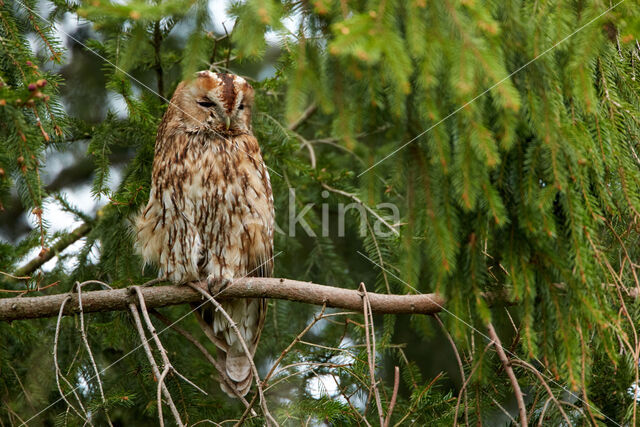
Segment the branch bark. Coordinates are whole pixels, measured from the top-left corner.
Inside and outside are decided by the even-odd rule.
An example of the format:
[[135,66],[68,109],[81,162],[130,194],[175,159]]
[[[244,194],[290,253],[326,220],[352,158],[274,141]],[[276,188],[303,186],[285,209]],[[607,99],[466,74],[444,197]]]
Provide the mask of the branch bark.
[[60,237],[56,243],[47,251],[28,262],[27,264],[17,270],[14,275],[19,277],[28,276],[49,260],[56,256],[69,246],[86,235],[90,231],[92,226],[86,222],[82,224],[68,234]]
[[527,427],[528,425],[527,419],[526,404],[525,406],[523,395],[514,372],[511,366],[511,362],[506,354],[499,338],[491,322],[487,326],[490,337],[501,361],[512,385],[518,406],[520,415],[520,422],[522,427]]
[[[293,280],[276,278],[255,278],[251,277],[236,280],[217,297],[218,300],[233,298],[269,298],[282,299],[317,305],[362,311],[363,307],[362,297],[359,291]],[[64,308],[63,315],[78,314],[79,308],[77,294],[58,294],[47,296],[11,298],[0,298],[0,321],[9,321],[26,319],[52,317],[57,316],[63,301],[67,298],[71,298]],[[404,295],[392,295],[368,293],[372,313],[384,314],[433,314],[439,312],[444,303],[444,299],[436,294]],[[84,292],[82,298],[83,313],[111,311],[128,311],[130,303],[137,301],[131,288]],[[141,290],[148,308],[154,308],[203,301],[202,295],[185,285],[167,285],[143,288]],[[204,290],[208,290],[206,282],[197,282],[197,286]]]

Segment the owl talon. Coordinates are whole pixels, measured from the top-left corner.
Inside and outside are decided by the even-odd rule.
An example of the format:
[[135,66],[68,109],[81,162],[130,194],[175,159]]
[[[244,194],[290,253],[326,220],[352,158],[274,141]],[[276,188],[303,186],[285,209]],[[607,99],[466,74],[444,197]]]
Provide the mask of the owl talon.
[[228,278],[212,277],[207,279],[208,289],[211,295],[215,295],[221,292],[227,288],[231,284],[231,280]]

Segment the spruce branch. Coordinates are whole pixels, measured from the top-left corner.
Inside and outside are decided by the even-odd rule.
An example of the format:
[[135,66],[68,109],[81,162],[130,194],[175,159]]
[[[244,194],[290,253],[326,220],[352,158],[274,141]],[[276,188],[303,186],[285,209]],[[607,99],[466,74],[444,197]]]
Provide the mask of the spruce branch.
[[[472,368],[469,375],[466,379],[461,388],[459,392],[459,396],[466,391],[468,385],[470,381],[477,369],[481,364],[484,356],[490,347],[495,344],[495,341],[492,339],[485,347],[482,352],[478,361]],[[457,398],[455,409],[454,422],[453,427],[457,427],[458,423],[458,416],[461,400]],[[401,423],[397,423],[394,427],[398,427]]]
[[[219,300],[234,298],[275,298],[317,305],[325,304],[329,307],[340,308],[363,312],[361,293],[353,290],[281,278],[249,278],[236,279],[216,298]],[[444,303],[444,299],[436,294],[404,295],[391,295],[368,293],[371,311],[378,314],[431,314],[439,312]],[[8,321],[56,316],[64,300],[68,298],[68,293],[44,296],[0,299],[0,321]],[[202,295],[185,285],[167,285],[141,288],[147,307],[154,308],[202,301]],[[130,288],[83,292],[83,313],[129,310],[129,305],[132,301]],[[79,313],[77,295],[70,295],[70,301],[64,306],[63,315],[67,315]],[[194,285],[203,290],[207,289],[207,282],[198,282]]]
[[511,363],[519,365],[531,371],[538,379],[545,389],[549,395],[549,399],[555,404],[568,426],[572,425],[567,415],[563,409],[561,405],[553,393],[549,385],[545,380],[541,373],[534,366],[527,362],[522,360],[516,359],[512,359]]
[[29,275],[45,263],[60,253],[69,246],[88,234],[92,227],[92,225],[88,223],[84,223],[66,235],[61,237],[56,243],[45,251],[42,251],[38,256],[34,258],[25,265],[17,270],[13,275],[20,277],[27,276]]

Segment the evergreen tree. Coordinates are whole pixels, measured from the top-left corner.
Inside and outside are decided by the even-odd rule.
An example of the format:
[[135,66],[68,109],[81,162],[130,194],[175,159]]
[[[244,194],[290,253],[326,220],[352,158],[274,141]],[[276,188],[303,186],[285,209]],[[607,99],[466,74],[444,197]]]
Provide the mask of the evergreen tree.
[[[280,424],[353,425],[381,423],[430,425],[522,423],[522,408],[531,424],[635,425],[638,418],[634,389],[639,380],[640,341],[638,334],[640,183],[640,54],[638,2],[531,1],[441,1],[251,0],[228,4],[229,19],[221,31],[212,3],[200,0],[65,1],[0,0],[0,211],[0,270],[3,298],[59,294],[110,287],[121,288],[150,281],[158,272],[143,266],[134,249],[131,219],[148,200],[155,133],[176,84],[202,68],[250,76],[257,94],[253,128],[270,169],[278,223],[283,232],[276,234],[276,276],[354,289],[363,281],[369,292],[405,294],[438,292],[446,301],[439,318],[422,315],[375,316],[373,336],[369,317],[304,304],[273,299],[255,361],[263,379],[281,354],[285,356],[264,386],[267,407]],[[0,323],[0,422],[4,425],[154,425],[158,423],[157,378],[142,347],[131,313],[111,312]],[[171,373],[165,382],[183,422],[237,420],[263,426],[265,413],[252,393],[254,414],[219,390],[212,365],[186,338],[161,322],[183,319],[178,327],[206,343],[187,305],[162,308],[153,320],[173,366],[207,395]],[[96,209],[72,205],[65,192],[90,181]],[[59,232],[53,211],[73,215],[79,228]],[[290,212],[295,208],[306,220],[290,228]],[[167,424],[175,422],[166,403],[161,407]]]

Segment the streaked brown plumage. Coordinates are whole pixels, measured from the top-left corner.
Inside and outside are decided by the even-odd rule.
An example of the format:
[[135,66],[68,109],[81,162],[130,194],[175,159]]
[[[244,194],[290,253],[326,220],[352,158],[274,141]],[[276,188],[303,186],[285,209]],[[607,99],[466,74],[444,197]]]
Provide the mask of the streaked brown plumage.
[[[271,276],[273,269],[272,257],[274,220],[273,201],[269,178],[258,143],[251,130],[251,112],[253,104],[253,88],[239,76],[201,71],[194,80],[181,83],[176,90],[158,131],[156,142],[149,203],[136,220],[138,249],[146,262],[157,264],[161,276],[177,283],[206,279],[215,286],[229,279],[247,276]],[[207,304],[196,312],[206,333],[218,348],[218,359],[240,395],[245,395],[251,386],[252,376],[249,361],[234,332],[222,315]],[[238,326],[251,352],[255,352],[265,318],[266,302],[261,299],[238,299],[221,303]],[[231,396],[236,394],[221,382],[222,389]]]

